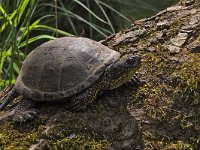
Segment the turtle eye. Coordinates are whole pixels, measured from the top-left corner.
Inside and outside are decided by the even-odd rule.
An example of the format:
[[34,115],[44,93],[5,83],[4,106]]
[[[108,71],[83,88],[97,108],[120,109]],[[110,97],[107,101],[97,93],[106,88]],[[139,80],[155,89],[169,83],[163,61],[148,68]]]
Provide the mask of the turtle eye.
[[140,62],[140,57],[138,55],[134,55],[132,56],[126,59],[128,60],[126,62],[130,65],[132,65],[138,62]]
[[132,64],[134,64],[136,60],[135,59],[134,57],[131,57],[127,59],[127,63],[131,65]]
[[137,55],[133,55],[129,57],[129,59],[128,57],[126,61],[128,65],[130,65],[134,67],[139,66],[141,63],[141,57]]

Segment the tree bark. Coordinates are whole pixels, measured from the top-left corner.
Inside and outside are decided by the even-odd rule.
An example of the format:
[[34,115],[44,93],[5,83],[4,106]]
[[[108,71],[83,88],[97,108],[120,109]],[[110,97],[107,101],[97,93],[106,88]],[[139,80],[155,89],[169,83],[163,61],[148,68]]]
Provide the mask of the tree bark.
[[136,119],[139,122],[140,130],[143,136],[142,140],[144,143],[144,149],[196,149],[196,150],[200,149],[200,98],[200,0],[182,0],[176,5],[168,8],[149,18],[135,21],[130,29],[118,33],[109,37],[101,42],[106,45],[119,51],[125,55],[139,54],[143,60],[142,68],[138,71],[138,75],[144,83],[138,90],[136,94],[132,98],[129,105],[129,111]]

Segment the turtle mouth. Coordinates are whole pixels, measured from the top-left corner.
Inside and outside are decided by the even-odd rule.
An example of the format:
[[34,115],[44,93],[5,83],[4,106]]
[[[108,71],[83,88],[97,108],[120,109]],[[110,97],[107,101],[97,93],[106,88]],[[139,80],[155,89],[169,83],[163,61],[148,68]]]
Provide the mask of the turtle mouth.
[[126,61],[128,65],[135,66],[139,66],[141,63],[142,62],[141,57],[137,55],[132,55],[134,56],[129,57]]

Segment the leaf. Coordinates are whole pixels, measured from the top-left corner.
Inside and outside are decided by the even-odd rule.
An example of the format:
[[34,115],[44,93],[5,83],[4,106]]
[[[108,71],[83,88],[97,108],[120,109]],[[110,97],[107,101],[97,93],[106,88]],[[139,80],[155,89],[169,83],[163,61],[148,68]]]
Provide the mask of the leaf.
[[22,48],[22,47],[26,46],[26,45],[41,39],[57,39],[55,37],[48,35],[38,35],[40,36],[36,36],[29,39],[28,40],[21,43],[18,48]]
[[110,24],[99,17],[94,13],[86,6],[84,4],[77,0],[75,0],[73,1],[77,3],[84,8],[92,15],[97,19],[102,22],[106,24]]
[[114,34],[115,32],[114,28],[108,16],[103,8],[100,4],[98,0],[95,0],[96,3],[103,13],[106,18],[111,29]]
[[18,23],[19,22],[20,22],[22,15],[23,15],[26,8],[30,0],[22,0],[17,9],[18,11],[18,16],[15,18],[14,23],[15,28],[16,27]]
[[6,22],[1,26],[0,31],[1,33],[3,31],[8,23],[11,25],[12,25],[12,21],[8,14],[7,14],[1,5],[0,6],[0,12],[3,14],[4,18],[8,21]]
[[35,28],[42,28],[50,30],[48,31],[56,32],[63,35],[68,36],[73,36],[73,35],[67,32],[54,28],[49,26],[43,25],[36,25]]
[[126,17],[118,11],[107,4],[99,0],[99,3],[103,5],[111,10],[126,20],[131,23],[131,21]]

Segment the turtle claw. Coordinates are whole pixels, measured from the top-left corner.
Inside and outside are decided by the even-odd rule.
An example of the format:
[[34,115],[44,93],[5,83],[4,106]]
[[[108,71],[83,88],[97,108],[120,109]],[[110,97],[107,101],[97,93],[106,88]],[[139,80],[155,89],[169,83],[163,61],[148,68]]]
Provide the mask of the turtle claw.
[[37,112],[35,108],[35,102],[31,100],[27,99],[22,99],[19,103],[15,110],[13,117],[13,121],[16,123],[20,123],[20,124],[24,122],[30,121],[36,118],[37,116]]
[[25,122],[30,121],[36,118],[37,116],[37,112],[34,110],[30,110],[32,111],[19,112],[15,112],[14,116],[13,117],[13,121],[16,123],[20,123],[21,124]]
[[139,78],[136,73],[132,78],[131,81],[131,83],[138,85],[142,85],[143,83]]

